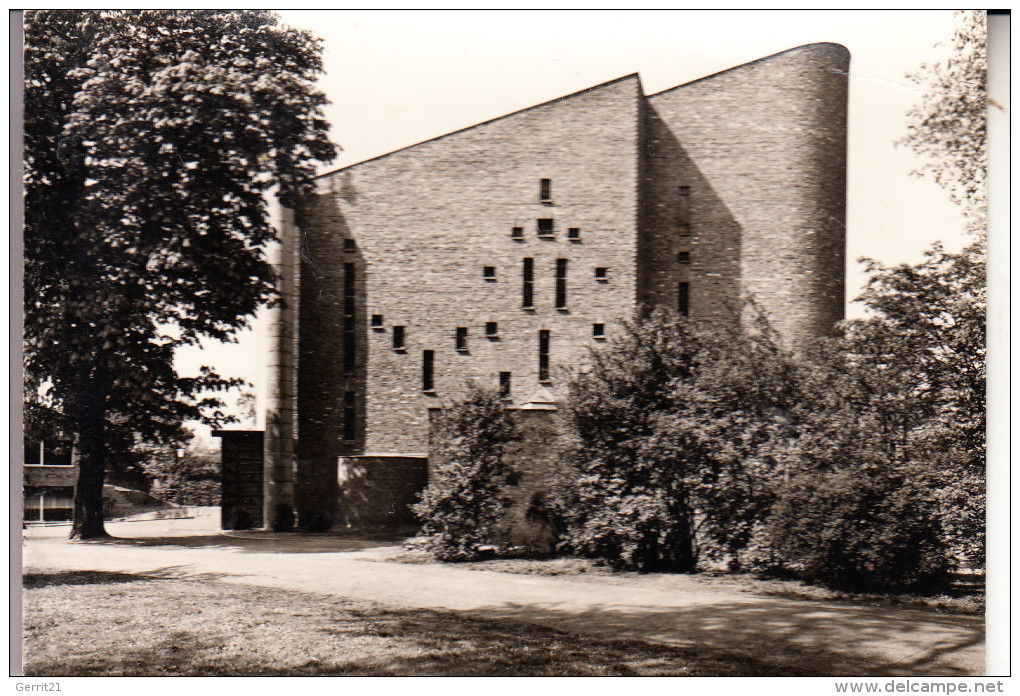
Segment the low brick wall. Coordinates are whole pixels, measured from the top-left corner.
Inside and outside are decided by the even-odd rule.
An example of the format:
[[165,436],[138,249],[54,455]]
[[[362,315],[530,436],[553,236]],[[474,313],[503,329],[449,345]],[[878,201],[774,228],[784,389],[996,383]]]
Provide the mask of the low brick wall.
[[427,457],[414,455],[366,455],[339,458],[337,476],[339,487],[339,525],[362,528],[395,527],[417,524],[409,506],[417,501],[417,494],[426,486],[427,472]]

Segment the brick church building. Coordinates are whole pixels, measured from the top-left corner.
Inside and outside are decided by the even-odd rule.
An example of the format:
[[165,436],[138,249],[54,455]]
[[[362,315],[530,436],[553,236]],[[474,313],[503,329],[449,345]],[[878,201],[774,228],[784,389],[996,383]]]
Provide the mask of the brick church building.
[[282,504],[304,517],[324,515],[342,525],[379,525],[408,520],[407,506],[427,480],[430,413],[464,393],[469,382],[502,390],[527,424],[522,450],[522,491],[537,492],[556,464],[554,449],[565,367],[575,366],[640,306],[668,305],[695,320],[737,321],[744,297],[752,296],[793,350],[831,330],[844,308],[846,127],[849,54],[841,45],[821,43],[796,48],[646,96],[638,74],[630,75],[322,175],[315,194],[294,211],[276,211],[282,242],[276,258],[287,308],[275,310],[273,369],[265,433],[224,432],[224,526],[241,507],[266,525]]

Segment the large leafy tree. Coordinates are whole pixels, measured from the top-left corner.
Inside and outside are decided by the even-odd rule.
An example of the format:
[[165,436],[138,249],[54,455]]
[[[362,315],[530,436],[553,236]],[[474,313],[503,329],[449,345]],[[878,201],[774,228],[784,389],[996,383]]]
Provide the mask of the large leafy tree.
[[199,376],[180,376],[173,367],[174,350],[204,338],[227,340],[274,294],[272,270],[261,250],[275,238],[265,210],[266,194],[274,186],[285,204],[291,202],[312,176],[314,161],[333,158],[322,110],[327,101],[313,84],[322,68],[319,41],[307,33],[282,26],[271,12],[180,11],[31,11],[25,15],[25,370],[44,388],[46,401],[74,422],[80,466],[72,537],[104,536],[100,495],[113,430],[156,441],[179,439],[184,419],[222,420],[218,399],[207,394],[234,385],[205,367]]
[[984,482],[986,459],[986,290],[984,245],[978,242],[957,253],[946,253],[937,243],[919,264],[885,267],[869,260],[870,282],[860,299],[868,309],[868,317],[845,323],[842,347],[844,351],[843,392],[852,404],[857,418],[872,423],[872,436],[860,438],[849,450],[858,452],[861,442],[878,442],[886,462],[921,464],[927,470],[932,488],[939,491],[947,539],[956,554],[978,564],[984,559]]

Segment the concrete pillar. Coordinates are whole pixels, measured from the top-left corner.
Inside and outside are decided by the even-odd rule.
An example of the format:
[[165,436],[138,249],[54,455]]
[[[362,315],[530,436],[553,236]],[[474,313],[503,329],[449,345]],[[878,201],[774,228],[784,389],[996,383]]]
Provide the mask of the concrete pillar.
[[295,453],[296,368],[297,361],[296,330],[298,295],[297,286],[299,235],[294,223],[293,211],[282,206],[276,196],[270,197],[270,216],[280,240],[269,249],[269,260],[276,272],[277,287],[283,303],[271,308],[269,313],[268,380],[266,392],[263,497],[263,523],[268,528],[273,527],[280,506],[288,506],[292,512],[295,508],[294,489],[296,464]]

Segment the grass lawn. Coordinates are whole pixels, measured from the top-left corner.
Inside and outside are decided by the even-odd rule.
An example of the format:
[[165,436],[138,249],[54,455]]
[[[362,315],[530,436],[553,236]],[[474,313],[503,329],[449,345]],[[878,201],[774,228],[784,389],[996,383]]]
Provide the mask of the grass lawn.
[[474,619],[454,612],[390,608],[323,595],[232,584],[213,580],[180,580],[110,572],[26,573],[24,607],[24,669],[27,676],[114,675],[657,675],[777,675],[776,668],[740,656],[694,648],[673,648],[632,641],[601,640],[522,623]]

